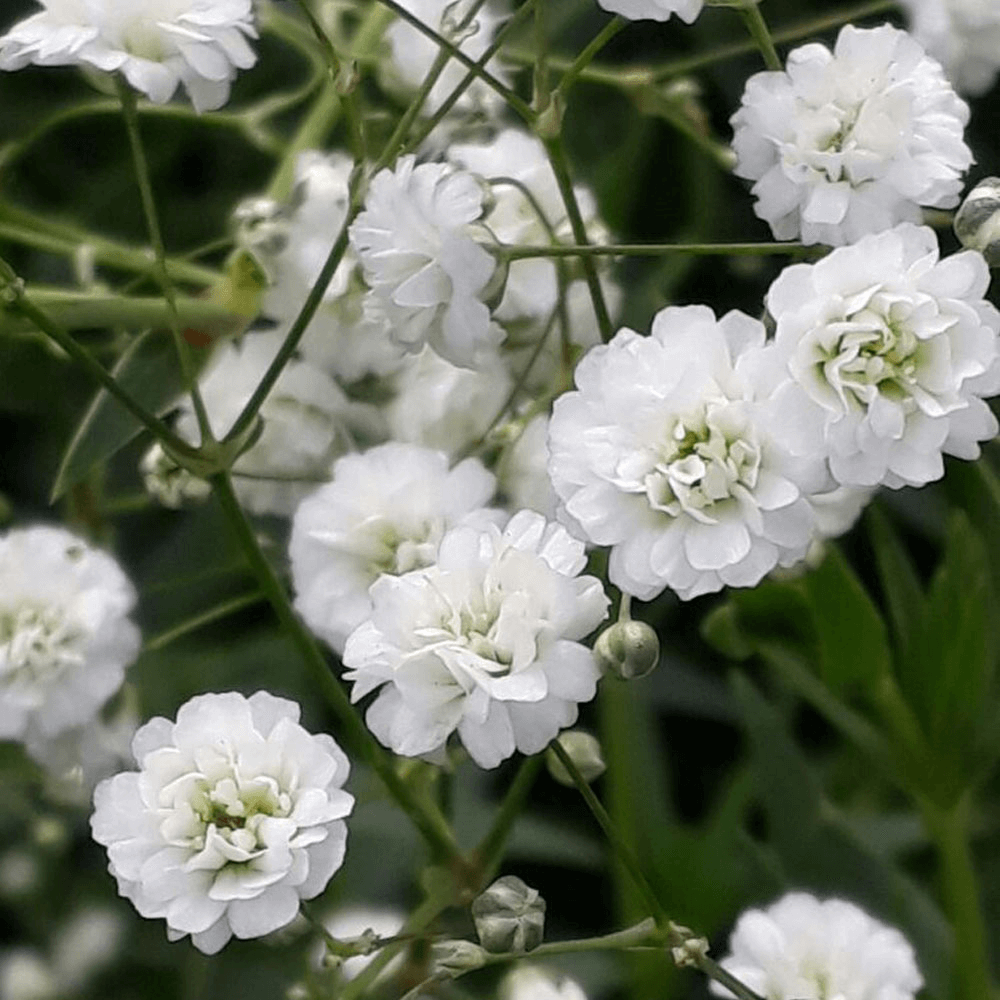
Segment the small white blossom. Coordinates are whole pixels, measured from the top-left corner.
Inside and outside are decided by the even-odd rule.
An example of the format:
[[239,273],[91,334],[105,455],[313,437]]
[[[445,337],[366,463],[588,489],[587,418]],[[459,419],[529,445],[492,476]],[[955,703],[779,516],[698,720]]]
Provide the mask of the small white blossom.
[[[357,436],[379,431],[373,409],[350,401],[331,378],[305,361],[293,359],[286,365],[260,411],[265,426],[259,440],[238,459],[233,468],[234,487],[242,503],[255,513],[291,514],[300,500],[315,488],[316,481],[325,478],[334,459],[354,443]],[[281,334],[273,332],[246,334],[239,344],[229,343],[220,346],[199,384],[215,437],[224,437],[252,395],[282,343]],[[176,427],[178,434],[193,445],[201,441],[198,424],[190,398],[184,397]]]
[[482,355],[476,370],[458,367],[443,359],[428,347],[419,355],[410,357],[394,381],[396,395],[386,409],[390,437],[395,440],[420,444],[454,454],[459,453],[485,433],[509,396],[513,382],[507,368],[495,353]]
[[257,59],[246,38],[255,38],[252,0],[40,0],[43,10],[15,25],[0,41],[0,69],[17,70],[30,63],[46,66],[83,65],[110,72],[121,71],[131,86],[159,104],[167,103],[182,83],[197,111],[213,110],[225,105],[237,70],[251,68]]
[[767,304],[777,326],[775,345],[793,381],[778,391],[785,414],[783,439],[796,454],[828,453],[831,473],[837,482],[849,486],[922,485],[943,475],[942,451],[967,459],[979,456],[978,442],[996,435],[998,423],[981,397],[1000,391],[1000,313],[984,299],[990,274],[980,254],[968,250],[940,261],[936,235],[929,229],[905,224],[834,251],[816,265],[802,264],[786,268],[768,291]]
[[908,15],[911,34],[926,48],[929,54],[940,62],[957,91],[974,96],[985,94],[992,88],[1000,71],[1000,9],[995,0],[900,0]]
[[599,5],[606,10],[632,20],[650,19],[658,21],[665,21],[675,14],[686,23],[693,23],[703,8],[704,0],[598,0]]
[[[770,1000],[877,1000],[913,1000],[923,984],[911,946],[899,931],[882,923],[852,903],[837,898],[821,900],[807,893],[789,893],[764,910],[752,909],[742,914],[729,941],[731,953],[719,964],[750,989]],[[710,987],[716,996],[733,997],[733,993],[713,982]]]
[[417,352],[428,342],[440,355],[458,366],[475,367],[478,355],[498,345],[503,332],[490,322],[490,311],[481,298],[495,270],[495,260],[476,240],[473,226],[483,215],[484,186],[476,177],[440,163],[417,164],[413,156],[400,157],[394,170],[384,169],[372,179],[364,209],[350,226],[351,242],[360,259],[372,294],[369,303],[372,315],[383,319],[393,339],[407,351]]
[[403,756],[441,755],[449,736],[456,730],[468,753],[481,767],[492,768],[518,750],[525,754],[539,753],[564,728],[575,723],[579,704],[594,698],[599,671],[591,651],[580,642],[605,618],[608,602],[598,578],[578,575],[586,564],[583,545],[533,511],[518,512],[503,531],[460,526],[443,537],[435,566],[400,576],[383,576],[371,587],[372,615],[347,640],[343,658],[354,702],[380,688],[365,717],[370,729],[382,743]]
[[500,1000],[587,1000],[586,995],[580,986],[571,978],[554,973],[537,966],[522,963],[505,975],[500,984],[498,994]]
[[685,599],[730,586],[752,586],[777,565],[790,565],[804,556],[814,532],[814,519],[806,497],[827,483],[820,462],[797,462],[775,441],[766,399],[779,372],[773,355],[764,348],[765,334],[762,324],[734,310],[718,321],[707,306],[665,308],[654,317],[651,337],[622,329],[609,344],[593,348],[576,367],[577,390],[557,399],[550,425],[550,474],[566,520],[581,536],[599,545],[612,545],[608,576],[625,591],[647,601],[669,586]]
[[833,52],[817,42],[796,49],[789,55],[786,71],[760,72],[748,80],[740,109],[732,118],[738,176],[754,181],[755,213],[770,224],[777,239],[801,238],[806,243],[846,244],[904,221],[920,222],[920,207],[952,208],[957,204],[964,172],[973,161],[962,135],[970,113],[946,79],[941,68],[909,35],[887,24],[874,29],[842,28]]
[[283,927],[296,918],[301,900],[317,896],[343,861],[347,832],[344,820],[353,807],[353,797],[341,789],[350,768],[347,759],[330,735],[312,735],[299,725],[299,706],[261,691],[248,698],[236,693],[200,695],[182,705],[175,722],[156,717],[139,729],[132,746],[140,771],[119,774],[98,785],[91,824],[94,840],[108,848],[109,866],[120,890],[145,918],[165,918],[171,941],[190,934],[195,947],[209,955],[219,951],[233,936],[252,939]]
[[[480,8],[465,29],[458,30],[469,11],[469,0],[401,0],[401,5],[427,26],[447,38],[472,60],[478,60],[492,43],[495,32],[506,15],[506,6],[501,3],[487,3]],[[397,18],[385,32],[390,48],[390,60],[380,67],[386,84],[392,89],[411,96],[426,78],[439,52],[438,44],[401,18]],[[458,111],[496,114],[504,107],[502,98],[483,81],[475,79],[455,104]],[[429,94],[423,108],[425,114],[434,114],[464,78],[468,68],[452,58],[447,64]],[[495,58],[488,65],[490,72],[506,84],[510,75]]]
[[495,519],[500,513],[481,511],[495,492],[495,480],[478,459],[467,459],[451,469],[445,453],[415,445],[391,442],[358,454],[345,455],[334,466],[332,481],[302,502],[294,516],[289,552],[297,609],[310,628],[340,653],[349,634],[371,614],[370,585],[384,573],[401,574],[433,564],[444,532],[469,517]]
[[75,726],[91,722],[101,705],[122,685],[125,669],[139,652],[140,638],[137,628],[127,617],[136,603],[135,590],[115,560],[64,529],[40,526],[12,531],[0,537],[0,739],[48,740]]

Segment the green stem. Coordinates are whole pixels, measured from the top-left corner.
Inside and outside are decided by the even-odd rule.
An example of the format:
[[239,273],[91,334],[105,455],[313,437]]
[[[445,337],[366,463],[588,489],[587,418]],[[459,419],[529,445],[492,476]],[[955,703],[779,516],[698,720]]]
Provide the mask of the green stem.
[[166,630],[147,640],[143,647],[145,652],[157,651],[190,633],[264,600],[264,595],[258,591],[225,601]]
[[286,634],[294,644],[328,703],[349,735],[349,739],[379,776],[392,797],[407,814],[435,853],[460,864],[464,862],[449,825],[431,803],[415,797],[396,771],[392,762],[361,722],[346,693],[332,673],[316,642],[297,617],[283,585],[261,549],[255,533],[235,496],[229,474],[221,471],[211,478],[214,493],[264,594],[268,599]]
[[22,316],[59,346],[96,382],[103,387],[116,399],[166,447],[178,454],[185,455],[192,454],[192,449],[172,432],[163,421],[149,412],[118,384],[112,375],[85,349],[60,326],[30,300],[24,292],[23,283],[5,260],[0,259],[0,304],[6,310]]
[[969,814],[972,801],[966,796],[952,807],[943,809],[925,804],[924,815],[928,830],[936,844],[940,859],[942,887],[947,912],[952,923],[955,939],[953,982],[955,1000],[987,1000],[995,995],[987,952],[986,937],[977,881],[969,844]]
[[595,57],[628,23],[624,18],[619,15],[613,18],[604,27],[578,55],[568,67],[558,85],[558,91],[565,97],[576,81],[592,62]]
[[[573,186],[561,137],[557,135],[542,139],[564,203],[576,243],[581,247],[591,246]],[[614,332],[592,255],[582,256],[584,274],[592,301],[602,340],[608,343]]]
[[[533,959],[556,955],[573,954],[600,951],[617,951],[650,946],[662,949],[663,937],[653,918],[648,918],[631,927],[604,935],[558,942],[545,942],[530,952]],[[489,954],[485,964],[491,965],[524,959],[524,952]]]
[[765,64],[770,71],[781,71],[784,67],[776,49],[765,20],[760,10],[757,0],[742,0],[738,9],[750,35],[763,57]]
[[171,321],[169,325],[178,357],[186,391],[190,395],[198,421],[203,445],[214,441],[206,407],[200,393],[190,346],[184,338],[178,310],[176,293],[167,266],[167,258],[154,197],[148,163],[142,141],[137,112],[135,92],[123,77],[117,76],[116,80],[146,222],[156,261],[154,272],[168,306]]
[[523,761],[500,806],[490,830],[475,850],[473,857],[475,862],[481,869],[480,886],[486,886],[493,880],[502,860],[503,850],[513,825],[521,811],[535,781],[544,759],[543,754],[537,754]]
[[794,254],[812,249],[803,244],[790,242],[786,243],[763,242],[759,243],[691,243],[662,244],[560,245],[549,246],[513,244],[496,246],[496,252],[509,260],[540,258],[587,257],[602,256],[653,256],[672,253],[683,253],[710,256],[748,256]]

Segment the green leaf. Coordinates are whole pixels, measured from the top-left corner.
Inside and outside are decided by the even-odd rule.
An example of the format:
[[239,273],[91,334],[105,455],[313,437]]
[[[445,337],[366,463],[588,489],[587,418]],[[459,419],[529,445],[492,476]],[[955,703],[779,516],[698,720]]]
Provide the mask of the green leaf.
[[[143,426],[103,389],[96,395],[75,432],[61,462],[51,494],[51,502],[57,501],[71,486],[83,479],[99,463],[111,457],[141,432]],[[113,373],[121,386],[155,415],[161,415],[172,407],[183,390],[183,380],[172,339],[164,330],[151,330],[141,334],[132,341],[115,366]]]

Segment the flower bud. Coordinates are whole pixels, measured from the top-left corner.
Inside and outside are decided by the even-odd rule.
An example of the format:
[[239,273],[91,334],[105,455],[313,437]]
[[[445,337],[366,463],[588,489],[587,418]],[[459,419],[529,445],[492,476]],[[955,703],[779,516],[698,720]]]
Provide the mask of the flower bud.
[[483,948],[469,941],[456,939],[438,942],[433,945],[431,957],[433,973],[455,976],[480,968],[485,964],[487,955]]
[[659,662],[659,642],[655,631],[645,623],[633,620],[623,620],[613,624],[601,633],[594,647],[594,653],[602,669],[624,680],[636,679],[648,675]]
[[543,937],[546,903],[537,891],[515,876],[504,876],[497,880],[473,901],[471,909],[478,937],[486,950],[494,953],[531,951],[541,943]]
[[953,225],[955,233],[964,247],[980,251],[991,268],[1000,266],[1000,177],[988,177],[978,183],[969,193],[955,215]]
[[[590,734],[581,730],[567,730],[558,735],[558,741],[586,782],[590,783],[602,775],[607,768],[598,740]],[[555,781],[568,787],[573,787],[574,783],[566,768],[555,754],[550,749],[546,755],[546,765],[551,776]]]

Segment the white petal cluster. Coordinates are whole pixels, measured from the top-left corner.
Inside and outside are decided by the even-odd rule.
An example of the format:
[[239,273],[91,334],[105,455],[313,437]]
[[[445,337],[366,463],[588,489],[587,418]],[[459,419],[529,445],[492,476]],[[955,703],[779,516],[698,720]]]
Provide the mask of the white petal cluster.
[[361,261],[367,281],[372,290],[371,311],[386,323],[391,336],[402,348],[416,353],[428,343],[444,358],[459,366],[474,367],[479,354],[498,345],[503,332],[491,322],[489,309],[481,299],[494,272],[495,260],[474,238],[474,225],[484,214],[484,187],[475,176],[440,163],[417,163],[413,155],[401,157],[394,170],[385,169],[373,177],[363,209],[350,227],[351,243]]
[[45,526],[10,531],[0,538],[0,739],[45,741],[76,726],[91,722],[102,704],[122,685],[125,669],[138,654],[140,639],[137,627],[127,618],[137,601],[133,586],[115,560],[64,529]]
[[647,601],[669,586],[685,599],[731,586],[752,586],[777,565],[787,566],[804,557],[816,525],[807,497],[824,487],[826,478],[816,462],[796,462],[774,439],[768,395],[778,373],[772,352],[764,350],[765,332],[761,323],[735,311],[718,320],[707,306],[669,307],[656,315],[649,337],[624,328],[607,344],[592,349],[576,367],[577,390],[557,399],[550,425],[550,474],[566,520],[583,538],[611,548],[609,579],[628,593]]
[[985,94],[995,84],[1000,67],[1000,9],[994,0],[902,0],[902,5],[908,16],[910,31],[931,56],[941,63],[957,91],[974,96]]
[[390,442],[360,454],[348,454],[335,463],[332,481],[302,502],[294,515],[289,553],[296,597],[295,606],[311,629],[340,653],[349,634],[371,614],[370,586],[383,574],[401,574],[433,564],[444,533],[470,516],[491,520],[500,513],[481,511],[495,492],[495,479],[477,459],[467,459],[451,469],[445,453],[416,445]]
[[110,72],[120,71],[132,86],[157,104],[167,103],[182,83],[198,112],[220,108],[229,99],[230,87],[238,69],[251,68],[257,59],[247,40],[255,37],[252,0],[39,0],[44,9],[14,26],[0,41],[0,69],[17,70],[30,63],[46,66],[83,65]]
[[171,941],[190,934],[194,945],[208,955],[217,952],[233,937],[258,937],[289,924],[298,913],[300,900],[317,896],[343,861],[347,832],[344,820],[353,807],[353,797],[342,789],[349,770],[348,760],[330,736],[309,734],[299,723],[298,705],[261,691],[248,698],[236,693],[195,696],[179,710],[176,722],[156,717],[139,729],[132,746],[140,770],[116,775],[98,785],[91,824],[94,840],[108,848],[109,866],[120,890],[146,918],[165,918]]
[[755,213],[769,223],[777,239],[801,238],[806,243],[846,244],[901,222],[920,222],[920,207],[950,208],[957,204],[964,172],[973,161],[962,135],[969,116],[968,106],[956,95],[940,67],[909,35],[887,24],[874,29],[842,28],[833,51],[816,42],[796,49],[789,55],[786,71],[759,72],[747,82],[740,109],[732,118],[737,175],[754,181]]
[[[400,5],[430,28],[447,38],[472,60],[479,60],[492,43],[496,30],[507,15],[506,6],[501,2],[484,4],[465,28],[461,28],[471,5],[467,0],[402,0]],[[401,18],[397,18],[385,32],[390,48],[390,62],[382,69],[387,85],[408,95],[416,91],[426,78],[439,52],[438,44]],[[477,78],[456,102],[456,110],[496,115],[503,107],[502,98],[485,83]],[[424,113],[433,115],[465,77],[468,69],[456,60],[450,60],[429,93],[424,106]],[[509,75],[495,59],[488,64],[489,71],[504,82],[509,82]]]
[[[287,364],[260,412],[265,424],[259,440],[239,458],[233,468],[234,486],[242,503],[256,513],[291,515],[299,501],[315,487],[315,481],[326,477],[332,463],[373,418],[367,407],[350,401],[331,378],[305,361],[294,359]],[[281,334],[274,332],[245,334],[240,344],[228,343],[219,349],[199,383],[212,428],[218,439],[226,434],[253,393],[282,343]],[[177,423],[178,434],[193,445],[201,441],[196,418],[191,401],[185,397]]]
[[632,20],[649,19],[660,21],[665,21],[675,14],[686,23],[693,23],[700,13],[704,5],[704,0],[598,0],[599,5],[606,10]]
[[[913,1000],[923,983],[911,946],[899,931],[882,923],[852,903],[837,898],[821,900],[807,893],[789,893],[765,910],[749,910],[741,916],[730,939],[730,954],[719,963],[751,990],[771,1000]],[[711,990],[716,996],[733,997],[730,991],[712,982]]]
[[502,978],[498,991],[499,1000],[587,1000],[586,995],[580,986],[571,978],[553,973],[534,965],[520,964]]
[[348,638],[343,658],[355,701],[380,688],[365,717],[370,728],[382,743],[403,756],[440,755],[450,735],[456,731],[469,754],[482,767],[491,769],[518,750],[525,754],[539,753],[559,731],[576,720],[579,703],[592,700],[600,673],[591,651],[580,642],[604,620],[609,602],[597,578],[579,575],[586,562],[583,545],[533,511],[516,513],[504,530],[456,527],[442,539],[436,564],[425,570],[381,578],[371,587],[372,616]]
[[996,435],[998,423],[981,397],[1000,391],[1000,313],[984,298],[991,276],[980,254],[969,250],[941,260],[934,231],[905,224],[834,251],[816,264],[798,264],[785,269],[770,289],[766,301],[777,326],[775,345],[793,382],[778,392],[786,409],[784,424],[790,448],[800,454],[828,453],[833,479],[847,487],[922,485],[943,475],[942,451],[967,459],[979,456],[978,442]]

